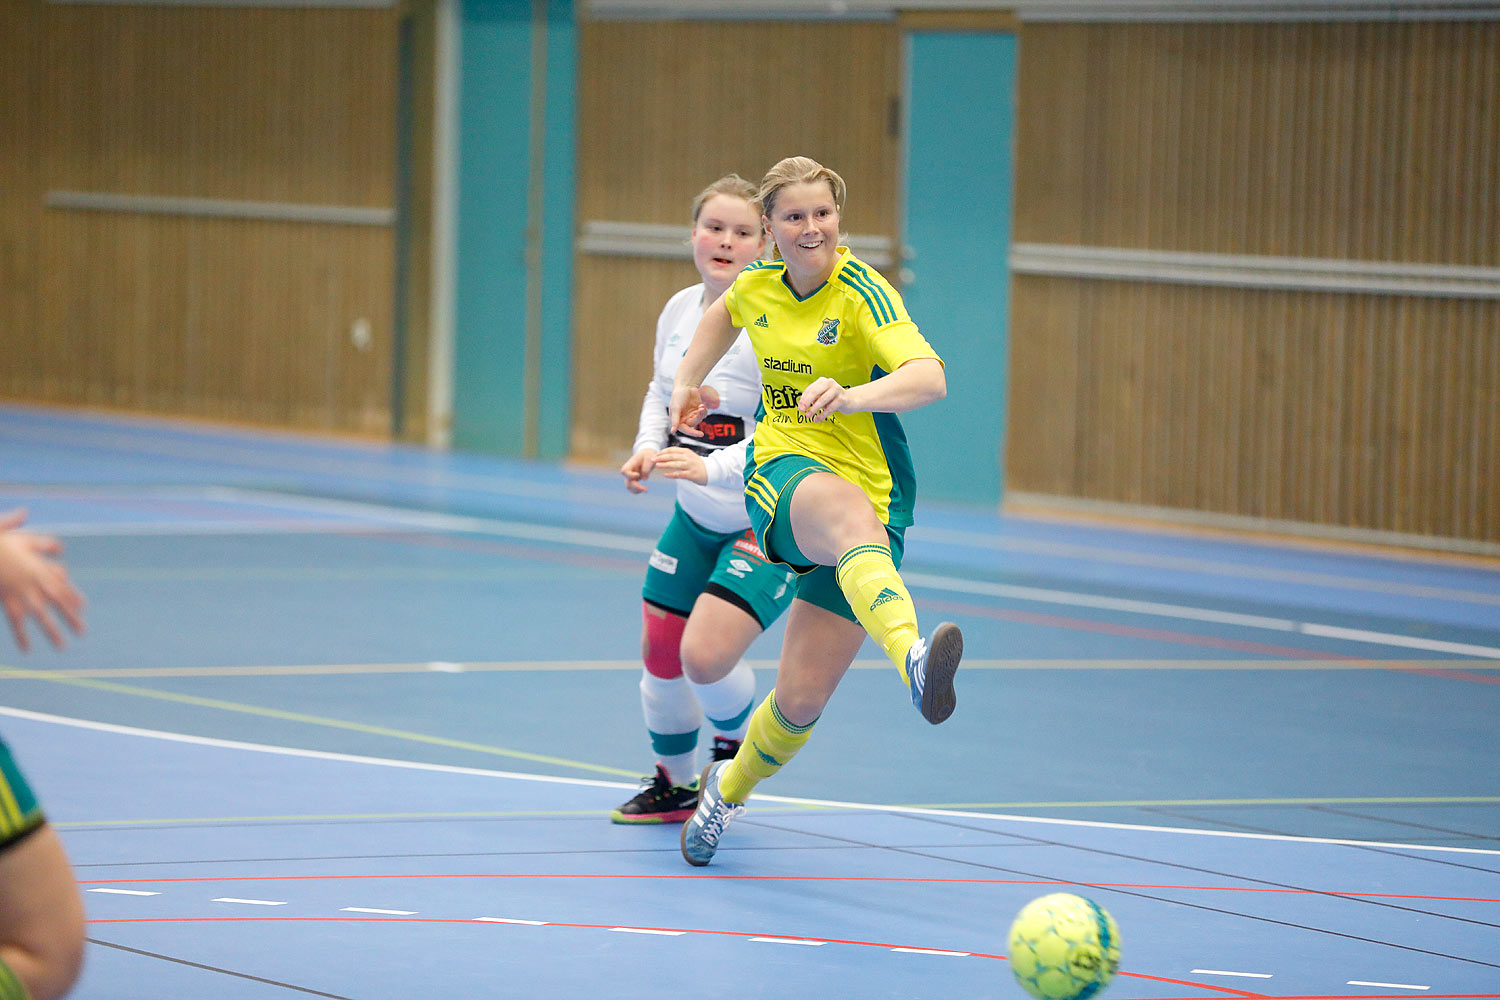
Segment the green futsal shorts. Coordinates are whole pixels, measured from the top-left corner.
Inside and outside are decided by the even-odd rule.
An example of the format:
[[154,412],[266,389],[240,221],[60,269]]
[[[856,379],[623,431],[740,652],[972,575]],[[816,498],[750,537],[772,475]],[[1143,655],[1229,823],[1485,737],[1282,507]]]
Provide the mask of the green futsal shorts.
[[[746,505],[751,521],[751,530],[759,547],[773,563],[786,565],[797,574],[796,597],[857,623],[857,619],[837,582],[835,567],[814,564],[797,548],[790,521],[790,497],[805,476],[818,472],[837,474],[817,460],[796,454],[782,454],[750,471],[746,487]],[[899,569],[904,549],[904,529],[885,525],[894,565]]]
[[641,596],[649,603],[685,617],[689,615],[699,595],[709,593],[739,607],[766,628],[788,607],[794,595],[796,576],[785,566],[774,565],[767,559],[749,531],[718,532],[702,527],[677,505],[650,558]]
[[35,796],[15,762],[8,746],[0,738],[0,851],[7,849],[20,841],[44,824],[45,818]]

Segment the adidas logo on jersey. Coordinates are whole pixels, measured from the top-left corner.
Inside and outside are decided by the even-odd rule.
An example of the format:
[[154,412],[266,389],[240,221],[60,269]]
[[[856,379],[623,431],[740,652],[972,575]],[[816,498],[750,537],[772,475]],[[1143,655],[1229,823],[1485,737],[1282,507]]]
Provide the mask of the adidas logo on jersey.
[[871,611],[886,603],[904,599],[897,593],[889,588],[884,588],[877,596],[870,606]]
[[766,314],[762,314],[755,322],[754,326],[761,328],[768,328],[769,326],[768,319]]

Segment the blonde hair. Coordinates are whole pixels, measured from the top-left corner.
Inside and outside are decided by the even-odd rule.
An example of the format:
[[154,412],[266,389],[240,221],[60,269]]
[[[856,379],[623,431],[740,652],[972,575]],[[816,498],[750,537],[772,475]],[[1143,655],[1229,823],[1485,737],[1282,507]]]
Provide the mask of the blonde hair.
[[[772,214],[776,199],[781,189],[792,184],[823,181],[828,184],[837,210],[842,213],[847,191],[843,178],[835,171],[806,156],[785,157],[766,172],[761,182],[757,198],[766,217]],[[779,258],[781,252],[772,240],[773,257]]]
[[763,233],[765,228],[758,222],[763,210],[754,184],[736,173],[730,173],[709,184],[693,199],[691,216],[694,224],[698,222],[702,209],[708,200],[717,195],[727,195],[740,198],[748,202],[755,211],[759,227]]

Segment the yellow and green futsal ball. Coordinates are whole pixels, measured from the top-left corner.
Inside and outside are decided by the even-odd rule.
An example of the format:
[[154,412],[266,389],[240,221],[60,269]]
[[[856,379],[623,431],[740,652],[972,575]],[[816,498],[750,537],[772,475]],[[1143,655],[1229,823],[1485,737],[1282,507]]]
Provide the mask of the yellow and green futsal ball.
[[1087,1000],[1097,994],[1113,977],[1120,962],[1120,938],[1115,920],[1094,901],[1070,893],[1055,893],[1033,900],[1022,909],[1012,925],[1009,937],[1009,961],[1016,980],[1036,1000]]

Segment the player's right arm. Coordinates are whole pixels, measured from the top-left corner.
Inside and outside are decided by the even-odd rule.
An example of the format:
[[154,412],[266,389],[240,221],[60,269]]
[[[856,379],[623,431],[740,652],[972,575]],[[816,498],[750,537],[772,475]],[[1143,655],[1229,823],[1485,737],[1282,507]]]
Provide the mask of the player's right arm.
[[702,380],[733,344],[739,332],[732,320],[723,296],[708,307],[698,325],[691,343],[677,369],[671,398],[668,406],[670,427],[673,432],[681,431],[694,436],[702,436],[693,427],[719,402],[717,393],[710,387],[702,386]]

